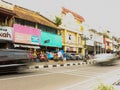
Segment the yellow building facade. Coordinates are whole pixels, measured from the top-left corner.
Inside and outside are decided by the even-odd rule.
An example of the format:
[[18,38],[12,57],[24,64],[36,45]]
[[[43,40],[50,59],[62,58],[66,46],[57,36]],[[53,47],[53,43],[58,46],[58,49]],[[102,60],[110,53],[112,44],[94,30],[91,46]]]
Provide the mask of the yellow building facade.
[[84,44],[83,41],[81,37],[81,34],[74,32],[71,31],[67,29],[62,29],[61,31],[62,39],[62,43],[64,51],[67,52],[81,53],[84,53],[84,49],[83,51],[84,48]]
[[[84,54],[85,52],[84,44],[85,46],[85,44],[83,40],[82,41],[82,37],[84,29],[84,28],[82,24],[82,22],[85,20],[80,20],[80,17],[79,17],[74,13],[67,9],[63,8],[62,15],[62,25],[60,25],[61,30],[62,28],[61,32],[62,38],[62,43],[63,47],[62,47],[65,52],[77,53],[78,54]],[[81,18],[83,19],[82,16]]]

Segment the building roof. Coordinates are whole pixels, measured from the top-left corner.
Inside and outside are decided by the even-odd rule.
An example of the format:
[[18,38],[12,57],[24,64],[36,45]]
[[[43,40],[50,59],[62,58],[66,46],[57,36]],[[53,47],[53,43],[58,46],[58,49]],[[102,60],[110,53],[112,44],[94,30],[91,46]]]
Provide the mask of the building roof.
[[13,12],[14,11],[16,15],[15,17],[26,20],[33,22],[34,22],[44,25],[58,29],[57,25],[56,24],[45,17],[41,15],[37,12],[30,10],[27,9],[16,5],[15,4],[14,8]]
[[67,13],[71,13],[78,21],[83,22],[86,20],[81,16],[74,12],[63,7],[62,8],[62,13],[67,14]]
[[89,31],[96,33],[98,32],[94,29],[89,29]]
[[0,13],[2,13],[13,16],[14,15],[16,14],[11,10],[7,9],[6,9],[2,7],[0,7]]

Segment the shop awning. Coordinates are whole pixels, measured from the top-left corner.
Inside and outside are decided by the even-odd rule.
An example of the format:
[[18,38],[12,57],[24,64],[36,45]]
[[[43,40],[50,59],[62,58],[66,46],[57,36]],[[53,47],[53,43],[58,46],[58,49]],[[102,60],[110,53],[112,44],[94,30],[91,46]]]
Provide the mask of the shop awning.
[[29,45],[16,44],[14,44],[14,47],[18,47],[29,48],[40,49],[40,47],[39,46]]

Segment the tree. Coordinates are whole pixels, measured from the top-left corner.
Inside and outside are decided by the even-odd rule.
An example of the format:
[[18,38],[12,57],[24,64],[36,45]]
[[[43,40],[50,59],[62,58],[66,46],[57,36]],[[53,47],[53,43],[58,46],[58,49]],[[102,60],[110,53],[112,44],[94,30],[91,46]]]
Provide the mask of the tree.
[[57,26],[61,25],[62,23],[62,18],[61,17],[55,16],[55,20],[54,20]]
[[100,83],[97,87],[94,88],[94,90],[117,90],[111,85],[105,85],[104,83]]

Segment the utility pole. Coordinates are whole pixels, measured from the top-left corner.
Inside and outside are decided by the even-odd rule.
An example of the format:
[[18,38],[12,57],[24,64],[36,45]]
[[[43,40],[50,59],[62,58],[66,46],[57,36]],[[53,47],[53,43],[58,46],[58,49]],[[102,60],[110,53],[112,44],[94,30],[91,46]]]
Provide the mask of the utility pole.
[[94,55],[96,55],[96,42],[94,40]]

